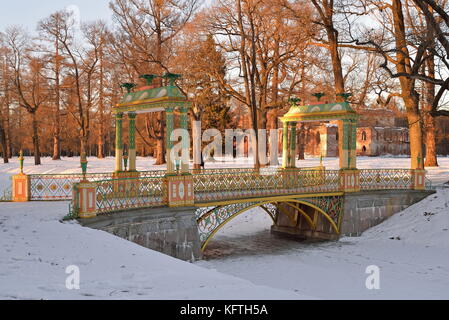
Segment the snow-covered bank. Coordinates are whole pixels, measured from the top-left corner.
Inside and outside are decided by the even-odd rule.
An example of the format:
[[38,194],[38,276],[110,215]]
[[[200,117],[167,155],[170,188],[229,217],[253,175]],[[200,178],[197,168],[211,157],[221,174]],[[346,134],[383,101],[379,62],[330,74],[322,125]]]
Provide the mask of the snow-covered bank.
[[[339,241],[315,244],[300,243],[275,237],[269,234],[270,220],[262,211],[255,210],[235,219],[224,228],[211,243],[208,253],[212,260],[197,262],[198,265],[249,280],[253,283],[301,293],[325,299],[449,299],[449,190],[445,189],[396,215],[382,224],[368,231],[360,238],[344,238]],[[372,265],[380,266],[380,290],[368,290],[364,284],[368,276],[365,272],[367,267]]]
[[[39,203],[11,204],[1,203],[0,208],[0,299],[227,299],[302,299],[308,297],[292,292],[255,285],[246,280],[240,279],[177,260],[118,238],[106,233],[82,227],[76,223],[62,223],[58,221],[66,212],[68,203]],[[66,290],[66,266],[75,265],[80,268],[80,290]]]

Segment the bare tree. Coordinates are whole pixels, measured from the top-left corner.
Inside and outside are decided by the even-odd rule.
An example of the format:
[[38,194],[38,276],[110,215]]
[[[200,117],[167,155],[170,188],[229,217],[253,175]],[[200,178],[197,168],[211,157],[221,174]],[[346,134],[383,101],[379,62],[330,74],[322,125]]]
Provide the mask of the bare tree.
[[31,40],[24,30],[19,27],[9,27],[3,37],[12,53],[9,57],[8,61],[14,72],[14,86],[20,107],[24,108],[32,116],[32,135],[35,163],[35,165],[41,165],[39,138],[38,128],[39,124],[37,113],[40,107],[49,100],[50,96],[48,85],[46,82],[46,78],[42,73],[44,68],[42,60],[37,57],[32,55],[31,49],[33,45]]

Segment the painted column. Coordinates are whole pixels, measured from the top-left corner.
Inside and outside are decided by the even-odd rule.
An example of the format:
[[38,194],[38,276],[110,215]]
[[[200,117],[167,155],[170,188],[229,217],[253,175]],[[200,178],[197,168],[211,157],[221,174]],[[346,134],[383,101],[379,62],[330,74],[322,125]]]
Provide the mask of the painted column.
[[182,106],[180,110],[181,114],[180,119],[180,123],[181,129],[185,130],[182,139],[182,148],[181,169],[181,173],[185,175],[189,173],[189,169],[190,149],[190,142],[188,130],[188,107],[186,106]]
[[171,154],[174,144],[171,140],[171,136],[174,130],[174,108],[171,107],[166,109],[166,152],[167,170],[167,174],[172,176],[175,172],[175,168],[172,157],[172,154]]
[[201,157],[202,149],[201,151],[202,145],[202,138],[201,121],[194,121],[192,126],[193,146],[194,167],[194,169],[201,169]]
[[288,139],[288,122],[284,122],[283,125],[283,162],[282,166],[283,168],[287,168],[289,164],[289,151],[288,144],[289,146]]
[[349,168],[352,169],[356,169],[357,167],[357,152],[356,154],[357,148],[357,121],[355,120],[350,120],[349,128],[349,132],[350,138],[348,155],[349,157]]
[[122,172],[123,170],[123,139],[122,135],[123,131],[123,115],[122,113],[118,113],[117,115],[116,113],[116,158],[115,171],[118,172]]
[[339,129],[341,142],[340,153],[340,190],[346,192],[356,192],[360,191],[360,172],[357,168],[356,161],[356,137],[357,123],[355,119],[348,120],[344,120],[340,122]]
[[349,151],[350,145],[349,123],[348,120],[342,120],[344,121],[339,121],[339,136],[341,141],[339,143],[339,151],[340,169],[349,169],[350,167]]
[[296,122],[292,122],[294,123],[291,123],[291,127],[290,144],[289,155],[290,153],[290,160],[289,167],[291,168],[295,168],[296,166]]
[[129,127],[129,171],[133,172],[137,171],[136,168],[136,134],[135,136],[136,130],[136,119],[137,115],[134,113],[129,113],[128,115]]

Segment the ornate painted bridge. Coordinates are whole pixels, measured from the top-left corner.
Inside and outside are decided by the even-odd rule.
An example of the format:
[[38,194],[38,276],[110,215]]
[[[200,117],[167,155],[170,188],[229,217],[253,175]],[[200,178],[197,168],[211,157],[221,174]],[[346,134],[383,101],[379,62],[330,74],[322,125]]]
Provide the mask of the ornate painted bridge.
[[[308,238],[335,239],[340,236],[346,196],[363,191],[390,190],[424,190],[426,182],[421,156],[411,160],[411,169],[373,170],[358,170],[356,162],[356,130],[358,117],[347,101],[334,103],[320,103],[321,95],[317,95],[318,102],[305,106],[298,106],[298,99],[291,99],[291,110],[281,120],[283,124],[283,168],[190,170],[188,159],[190,144],[188,133],[188,111],[191,104],[175,84],[178,75],[167,74],[162,77],[166,82],[166,86],[158,87],[152,84],[156,75],[142,75],[148,84],[133,93],[134,83],[122,84],[128,91],[114,110],[116,121],[116,163],[114,172],[105,174],[87,174],[87,161],[83,156],[81,162],[83,175],[63,175],[45,176],[20,174],[13,177],[12,196],[13,201],[48,200],[72,200],[69,218],[87,219],[106,216],[114,219],[113,213],[131,214],[135,211],[150,208],[184,208],[185,212],[193,212],[196,236],[202,248],[206,247],[209,241],[224,225],[235,217],[253,208],[260,207],[274,220],[273,232],[291,233]],[[296,168],[296,134],[297,122],[336,121],[339,126],[339,142],[340,170],[327,170],[322,166],[315,168]],[[147,112],[166,112],[166,146],[167,171],[136,172],[136,146],[135,135],[137,114]],[[161,231],[175,230],[175,240],[171,239],[170,246],[185,247],[187,241],[182,238],[181,226],[177,225]],[[129,123],[128,127],[129,151],[125,153],[123,139],[123,118],[126,113]],[[201,144],[201,134],[197,134],[194,145],[194,161],[197,165]],[[179,125],[184,133],[176,137],[174,128],[176,110],[180,115]],[[188,157],[179,157],[174,144],[181,136],[180,151]],[[148,235],[160,234],[159,230],[140,231],[147,235],[146,245],[150,247]],[[152,210],[146,210],[145,214],[151,218]],[[157,242],[167,243],[167,239],[157,239]],[[126,237],[130,239],[131,231],[126,230]],[[137,242],[144,242],[140,233]],[[348,95],[342,95],[345,101]],[[172,214],[169,210],[165,216]]]
[[423,185],[418,185],[418,178],[414,170],[393,169],[389,170],[361,170],[357,171],[358,181],[353,181],[357,186],[345,184],[345,177],[341,170],[327,170],[320,167],[303,169],[222,169],[193,171],[188,175],[171,177],[176,179],[175,184],[161,172],[147,173],[147,177],[98,181],[94,182],[75,184],[71,208],[71,218],[91,218],[95,216],[105,216],[118,212],[124,212],[146,208],[171,207],[195,207],[195,218],[197,223],[202,249],[206,247],[210,239],[228,222],[239,215],[251,209],[260,207],[272,218],[275,225],[288,225],[300,227],[328,239],[334,239],[339,237],[344,208],[344,195],[350,185],[351,191],[384,190],[404,190],[423,189]]

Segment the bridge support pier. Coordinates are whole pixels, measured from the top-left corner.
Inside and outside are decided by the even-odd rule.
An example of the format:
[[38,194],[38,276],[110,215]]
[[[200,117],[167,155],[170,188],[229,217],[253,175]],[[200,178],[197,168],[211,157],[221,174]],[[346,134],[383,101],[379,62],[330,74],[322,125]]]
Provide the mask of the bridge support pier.
[[89,219],[81,219],[80,223],[84,226],[104,231],[147,248],[160,252],[185,261],[193,262],[201,259],[200,241],[198,232],[198,228],[195,217],[196,208],[190,207],[185,207],[181,208],[151,208],[125,212],[115,214],[111,216],[100,216]]
[[295,238],[299,240],[339,240],[339,234],[335,232],[332,225],[326,217],[314,208],[306,205],[298,204],[293,205],[286,203],[281,203],[278,207],[277,222],[271,227],[271,232],[276,235]]

